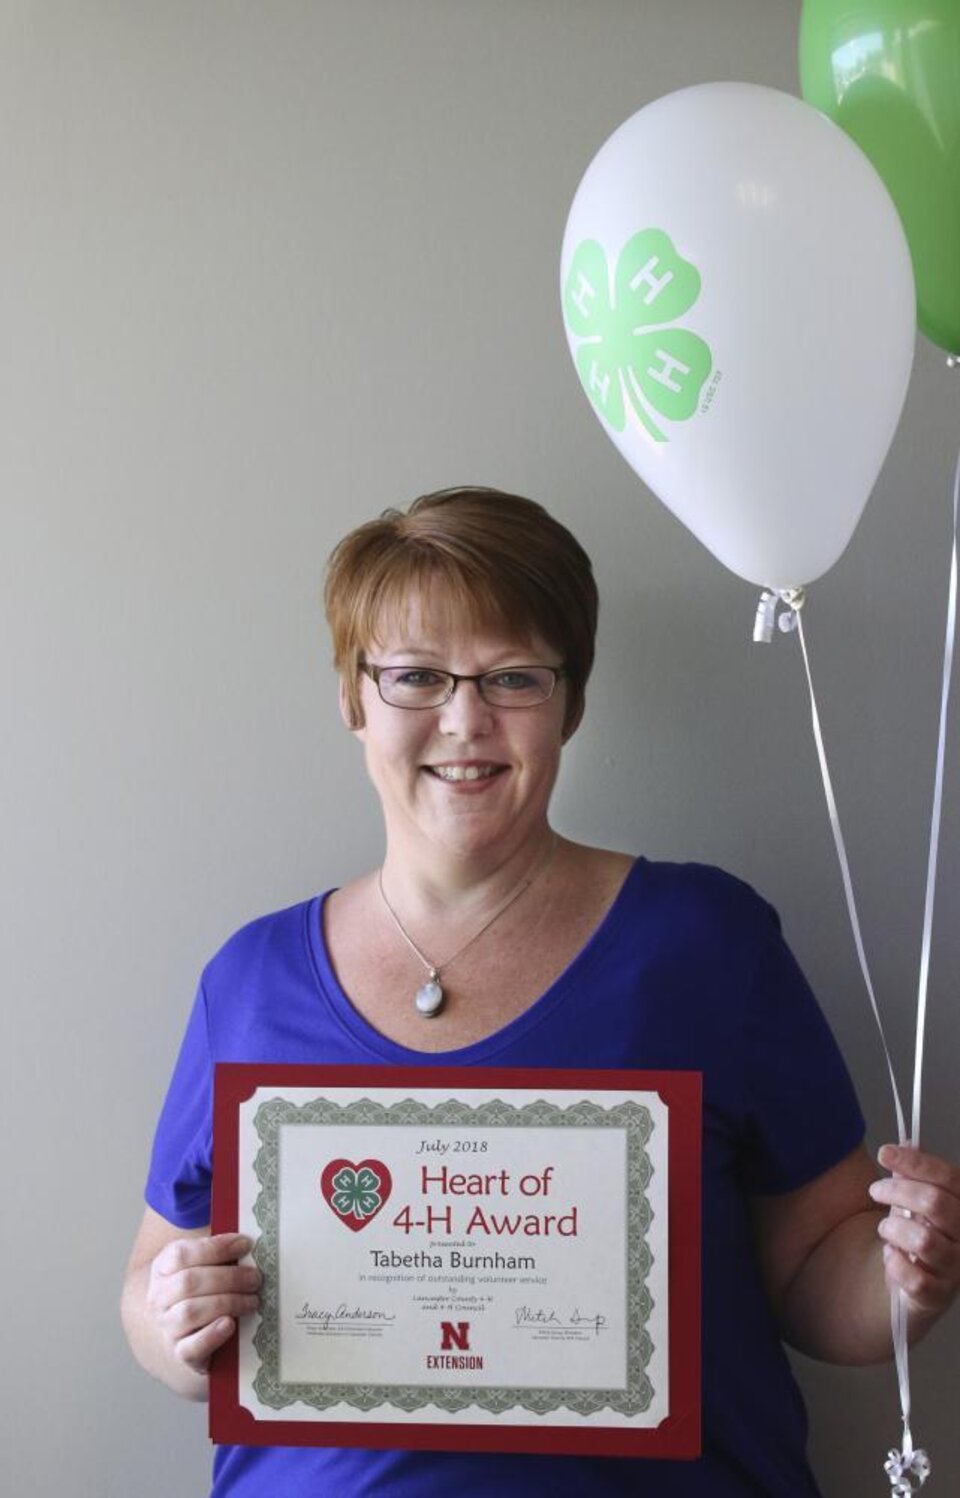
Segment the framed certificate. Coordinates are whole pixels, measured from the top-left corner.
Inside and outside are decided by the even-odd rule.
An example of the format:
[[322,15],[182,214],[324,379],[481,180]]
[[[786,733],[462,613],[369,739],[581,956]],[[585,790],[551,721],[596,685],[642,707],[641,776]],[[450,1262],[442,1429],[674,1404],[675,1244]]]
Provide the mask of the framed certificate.
[[220,1064],[215,1073],[213,1231],[249,1235],[263,1279],[259,1314],[246,1318],[211,1368],[210,1431],[220,1444],[302,1444],[692,1457],[700,1450],[700,1076],[696,1073]]

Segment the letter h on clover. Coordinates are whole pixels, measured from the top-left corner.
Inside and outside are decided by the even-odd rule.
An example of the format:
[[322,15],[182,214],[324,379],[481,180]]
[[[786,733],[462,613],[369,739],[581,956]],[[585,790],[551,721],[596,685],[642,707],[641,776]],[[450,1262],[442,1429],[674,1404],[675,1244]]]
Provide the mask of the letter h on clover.
[[696,302],[701,286],[699,271],[677,253],[669,236],[659,229],[647,229],[631,237],[618,257],[612,289],[607,258],[602,246],[593,239],[578,244],[567,275],[563,298],[564,314],[569,334],[579,341],[574,359],[586,394],[612,429],[620,433],[626,425],[625,399],[650,435],[658,442],[669,440],[657,424],[654,413],[668,421],[684,421],[694,414],[713,361],[707,342],[687,329],[665,326],[683,316]]
[[346,1165],[334,1176],[331,1203],[336,1212],[342,1216],[353,1216],[359,1219],[375,1215],[383,1204],[380,1193],[381,1183],[379,1176],[367,1166],[358,1170]]

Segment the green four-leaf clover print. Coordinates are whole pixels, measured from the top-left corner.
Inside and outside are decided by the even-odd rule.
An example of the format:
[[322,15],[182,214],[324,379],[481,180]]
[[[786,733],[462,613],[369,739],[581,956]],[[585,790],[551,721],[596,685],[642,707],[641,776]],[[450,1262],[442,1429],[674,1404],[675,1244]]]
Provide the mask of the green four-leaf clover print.
[[357,1171],[345,1166],[334,1177],[332,1182],[333,1190],[330,1203],[340,1216],[354,1215],[359,1218],[373,1216],[381,1207],[380,1187],[381,1182],[378,1176],[366,1166]]
[[702,388],[712,368],[712,356],[706,341],[686,329],[666,326],[686,314],[698,298],[701,283],[698,269],[679,255],[666,232],[651,228],[635,234],[625,245],[617,261],[611,294],[608,262],[603,248],[595,239],[581,242],[574,253],[563,292],[564,317],[570,334],[580,341],[575,354],[577,369],[587,395],[609,425],[619,433],[626,425],[625,399],[656,441],[668,440],[654,419],[654,413],[669,421],[686,421],[696,412]]

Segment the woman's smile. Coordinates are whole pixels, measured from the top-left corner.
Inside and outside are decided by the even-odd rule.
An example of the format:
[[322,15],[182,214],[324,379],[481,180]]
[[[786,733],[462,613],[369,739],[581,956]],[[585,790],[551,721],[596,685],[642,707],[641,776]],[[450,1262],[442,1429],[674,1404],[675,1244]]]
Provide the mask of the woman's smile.
[[452,761],[424,766],[426,772],[435,778],[460,791],[478,792],[487,789],[495,779],[508,773],[508,766],[487,761],[467,760],[463,761]]

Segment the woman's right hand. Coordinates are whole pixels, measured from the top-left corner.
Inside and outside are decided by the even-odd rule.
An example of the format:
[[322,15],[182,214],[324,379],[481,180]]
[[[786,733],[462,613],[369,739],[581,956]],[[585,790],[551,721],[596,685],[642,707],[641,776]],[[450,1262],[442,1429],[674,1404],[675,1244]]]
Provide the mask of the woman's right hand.
[[236,1262],[252,1248],[250,1238],[231,1233],[211,1236],[175,1238],[159,1250],[152,1262],[147,1280],[144,1310],[148,1319],[153,1322],[167,1351],[196,1374],[205,1373],[213,1353],[233,1335],[238,1318],[256,1312],[261,1275],[255,1265]]

